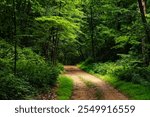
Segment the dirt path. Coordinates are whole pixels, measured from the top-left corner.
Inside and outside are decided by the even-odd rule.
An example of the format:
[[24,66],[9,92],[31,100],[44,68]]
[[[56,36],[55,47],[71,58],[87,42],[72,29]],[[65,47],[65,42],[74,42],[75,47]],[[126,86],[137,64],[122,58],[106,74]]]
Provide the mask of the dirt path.
[[81,70],[75,66],[65,66],[66,74],[64,75],[71,77],[73,79],[74,83],[74,89],[73,94],[71,99],[76,100],[92,100],[99,99],[99,98],[99,94],[101,97],[100,99],[109,100],[127,100],[128,98],[119,92],[119,91],[115,89],[111,86],[100,79]]

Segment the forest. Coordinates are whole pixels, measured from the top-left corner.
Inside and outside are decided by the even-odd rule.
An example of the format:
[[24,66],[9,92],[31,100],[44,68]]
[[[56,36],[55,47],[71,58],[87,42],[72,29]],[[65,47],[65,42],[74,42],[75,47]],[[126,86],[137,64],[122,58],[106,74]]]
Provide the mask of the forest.
[[[37,99],[45,94],[52,95],[55,91],[57,99],[77,99],[70,96],[73,94],[74,80],[64,73],[75,73],[80,70],[79,68],[109,84],[130,99],[145,99],[150,100],[150,0],[0,0],[0,100]],[[107,99],[107,97],[102,98],[102,94],[97,85],[93,85],[91,80],[85,81],[83,77],[88,74],[84,73],[77,78],[89,88],[89,92],[93,90],[92,88],[96,87],[95,93],[97,98],[95,99]],[[66,65],[76,66],[78,67],[66,67]],[[46,99],[52,99],[49,95]],[[92,99],[90,98],[82,98],[85,99]]]

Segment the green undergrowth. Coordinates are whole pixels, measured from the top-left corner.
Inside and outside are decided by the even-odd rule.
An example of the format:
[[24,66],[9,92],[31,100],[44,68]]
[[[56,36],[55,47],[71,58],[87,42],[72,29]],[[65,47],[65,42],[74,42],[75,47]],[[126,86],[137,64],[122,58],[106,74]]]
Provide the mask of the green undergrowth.
[[121,61],[116,62],[98,63],[90,63],[90,64],[86,61],[78,65],[78,67],[102,79],[110,84],[123,93],[131,99],[140,100],[149,100],[150,98],[150,80],[149,82],[150,67],[138,67],[133,65],[135,64],[127,64],[125,61],[124,63]]
[[48,91],[50,87],[52,87],[55,83],[60,72],[62,68],[61,65],[54,67],[43,58],[34,52],[29,48],[23,48],[17,47],[17,68],[16,75],[14,75],[14,70],[13,72],[14,64],[14,47],[10,44],[1,39],[0,42],[0,89],[0,99],[5,100],[27,99],[31,99],[37,95],[44,92]]
[[57,96],[57,99],[60,100],[69,100],[71,97],[73,89],[73,82],[71,78],[64,76],[60,76],[58,79],[58,88],[56,92]]
[[150,87],[141,85],[140,84],[136,84],[131,82],[127,82],[122,80],[120,80],[117,78],[111,75],[107,75],[93,74],[95,75],[103,80],[107,82],[113,86],[117,89],[122,92],[127,96],[130,98],[128,99],[143,100],[150,100]]

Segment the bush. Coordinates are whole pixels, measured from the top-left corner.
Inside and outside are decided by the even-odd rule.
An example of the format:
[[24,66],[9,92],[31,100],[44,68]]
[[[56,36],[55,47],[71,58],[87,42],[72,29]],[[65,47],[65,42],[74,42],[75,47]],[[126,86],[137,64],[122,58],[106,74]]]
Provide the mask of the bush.
[[30,85],[40,90],[45,90],[45,88],[49,88],[49,86],[54,84],[59,73],[59,70],[57,70],[57,67],[53,67],[49,65],[49,64],[45,62],[43,58],[38,55],[34,53],[29,49],[22,49],[24,50],[20,51],[19,56],[19,60],[17,62],[17,73],[18,77],[21,77],[26,81],[30,83]]
[[31,89],[33,90],[28,83],[29,82],[26,82],[22,79],[20,79],[13,76],[15,75],[9,74],[6,76],[0,77],[0,85],[1,83],[0,88],[0,97],[1,101],[3,99],[11,100],[12,99],[25,99],[27,95],[31,95]]
[[150,73],[150,66],[148,67],[138,67],[140,63],[141,62],[136,60],[136,59],[128,57],[128,58],[123,59],[119,60],[116,62],[97,63],[87,64],[85,64],[85,62],[82,63],[78,66],[82,69],[88,72],[93,73],[93,72],[98,74],[105,75],[110,75],[116,77],[121,80],[127,81],[128,82],[132,82],[138,84],[146,85],[150,85],[150,77],[149,79]]
[[93,68],[93,64],[91,63],[93,63],[93,59],[91,58],[86,59],[84,62],[82,62],[79,64],[78,65],[80,68],[88,72],[92,72]]
[[122,81],[123,80],[130,82],[133,82],[139,84],[146,85],[150,85],[150,79],[149,78],[150,74],[150,70],[147,69],[149,68],[142,67],[138,67],[136,68],[132,67],[123,71],[118,74],[118,79],[119,77]]
[[119,65],[115,64],[117,63],[110,62],[106,62],[108,63],[98,63],[88,64],[90,65],[86,64],[86,65],[83,63],[80,64],[79,67],[84,70],[90,72],[98,73],[103,75],[108,74],[118,75],[117,74],[120,69],[123,69],[123,66]]
[[0,40],[0,48],[1,46],[0,55],[0,85],[0,99],[24,99],[28,97],[33,94],[37,94],[38,92],[45,91],[50,88],[50,86],[54,85],[57,79],[58,75],[63,68],[61,65],[57,65],[60,67],[54,67],[46,62],[43,58],[35,53],[30,49],[26,48],[22,49],[18,47],[17,52],[18,56],[17,65],[17,73],[15,77],[13,74],[13,67],[14,63],[13,58],[14,58],[13,47],[9,44],[2,40]]
[[64,72],[62,71],[64,71],[64,67],[63,64],[58,63],[57,66],[58,71]]
[[108,63],[95,63],[93,67],[94,69],[93,70],[95,73],[99,73],[103,75],[106,74],[111,74],[118,70],[118,69],[121,67],[116,64],[117,63],[110,62],[106,62]]

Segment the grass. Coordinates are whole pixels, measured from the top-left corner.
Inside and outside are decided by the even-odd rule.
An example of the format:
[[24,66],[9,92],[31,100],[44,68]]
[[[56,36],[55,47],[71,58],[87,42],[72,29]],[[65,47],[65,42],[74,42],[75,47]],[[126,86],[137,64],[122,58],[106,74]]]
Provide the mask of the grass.
[[[132,82],[128,82],[123,80],[121,80],[113,75],[108,73],[107,73],[103,75],[100,73],[94,73],[95,68],[94,70],[94,68],[83,65],[79,65],[77,66],[84,70],[90,73],[103,80],[110,84],[124,94],[130,99],[137,100],[150,100],[150,86],[140,85],[142,84],[136,84]],[[104,69],[103,66],[102,69]],[[107,69],[109,69],[108,67]]]
[[96,88],[96,92],[95,95],[97,98],[97,100],[103,99],[103,96],[102,91]]
[[73,87],[73,82],[71,78],[64,76],[60,76],[58,79],[58,88],[56,92],[57,96],[57,99],[60,100],[69,100],[71,98]]
[[93,82],[88,81],[81,77],[79,77],[86,85],[88,88],[95,88],[96,87],[95,84],[91,83]]
[[128,82],[120,80],[117,78],[111,75],[107,75],[93,74],[95,75],[99,78],[100,78],[110,84],[123,93],[127,96],[130,98],[128,99],[139,100],[150,100],[150,88],[139,84],[135,84],[131,82]]
[[89,89],[94,89],[95,90],[95,94],[94,94],[97,100],[103,99],[102,98],[102,91],[99,89],[98,89],[96,85],[91,82],[86,80],[81,77],[80,78],[86,85]]

